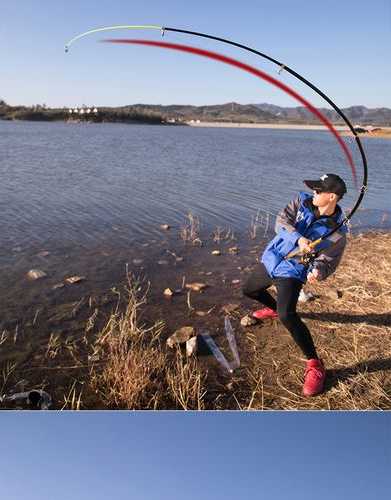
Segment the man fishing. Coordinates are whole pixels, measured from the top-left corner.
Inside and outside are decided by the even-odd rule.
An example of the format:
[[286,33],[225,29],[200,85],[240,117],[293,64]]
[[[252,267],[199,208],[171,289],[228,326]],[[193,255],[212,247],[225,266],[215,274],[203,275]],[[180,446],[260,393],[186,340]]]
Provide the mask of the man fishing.
[[[313,396],[323,391],[326,373],[322,360],[318,356],[309,329],[301,319],[296,310],[299,295],[304,283],[324,280],[334,272],[340,262],[346,243],[347,225],[342,225],[340,229],[320,242],[314,249],[311,245],[312,242],[326,235],[345,219],[338,202],[347,191],[345,183],[337,174],[325,174],[318,180],[304,180],[305,185],[313,191],[313,195],[302,192],[281,211],[277,217],[275,227],[276,235],[269,243],[263,253],[258,267],[249,277],[243,289],[244,295],[263,304],[264,308],[254,311],[253,316],[260,320],[279,318],[307,359],[303,392],[304,396]],[[276,301],[267,290],[273,283],[277,290]],[[293,257],[289,255],[295,248],[301,252]]]

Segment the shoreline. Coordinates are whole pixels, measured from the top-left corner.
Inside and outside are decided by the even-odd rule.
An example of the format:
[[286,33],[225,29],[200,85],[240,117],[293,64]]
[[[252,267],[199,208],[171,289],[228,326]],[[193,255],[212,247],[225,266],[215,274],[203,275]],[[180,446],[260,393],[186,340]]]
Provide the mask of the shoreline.
[[[295,124],[276,124],[227,122],[184,122],[184,124],[191,127],[220,128],[234,128],[257,129],[291,130],[320,131],[328,131],[327,127],[323,125]],[[364,138],[372,138],[391,139],[391,127],[379,127],[381,130],[373,132],[359,133],[357,137]],[[334,128],[346,137],[354,137],[347,125],[334,125]]]
[[[173,126],[179,126],[205,128],[231,128],[254,129],[285,130],[322,131],[328,131],[327,127],[323,125],[297,124],[283,123],[276,124],[268,123],[253,123],[231,122],[215,122],[211,121],[195,122],[190,121],[176,122],[153,122],[133,120],[135,121],[107,120],[92,122],[84,120],[72,120],[32,119],[25,119],[23,118],[11,119],[0,117],[0,121],[9,122],[11,121],[18,122],[44,123],[43,122],[72,124],[87,124],[94,123],[98,124],[105,123],[136,125]],[[370,138],[391,139],[391,127],[382,126],[378,131],[363,133],[359,133],[357,137],[364,138]],[[334,125],[335,130],[341,133],[342,136],[354,138],[348,126],[344,125]]]
[[[326,126],[320,125],[298,124],[280,124],[258,123],[225,122],[198,122],[200,123],[192,122],[184,122],[186,125],[194,127],[205,127],[228,128],[251,128],[274,129],[299,130],[328,130]],[[335,125],[336,130],[345,131],[349,130],[347,126]]]

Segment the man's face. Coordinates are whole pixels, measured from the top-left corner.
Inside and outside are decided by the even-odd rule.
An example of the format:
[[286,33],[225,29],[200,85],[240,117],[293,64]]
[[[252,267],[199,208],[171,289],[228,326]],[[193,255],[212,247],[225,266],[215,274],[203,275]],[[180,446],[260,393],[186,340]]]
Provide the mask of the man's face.
[[318,207],[324,207],[337,202],[337,196],[335,193],[325,192],[321,192],[317,190],[313,190],[313,204]]

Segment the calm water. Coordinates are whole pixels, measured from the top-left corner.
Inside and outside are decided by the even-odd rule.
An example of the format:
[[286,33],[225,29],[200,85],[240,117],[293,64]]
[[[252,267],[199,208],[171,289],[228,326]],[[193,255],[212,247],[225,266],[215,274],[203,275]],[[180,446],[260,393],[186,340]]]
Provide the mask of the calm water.
[[[157,234],[162,223],[180,227],[189,209],[198,216],[205,227],[228,226],[239,232],[247,230],[252,216],[260,209],[275,213],[303,187],[302,178],[315,178],[328,171],[336,172],[346,179],[350,192],[343,201],[343,208],[351,207],[355,199],[350,170],[334,138],[328,132],[283,130],[203,128],[108,124],[72,125],[60,123],[0,122],[0,209],[0,246],[3,254],[12,248],[51,247],[74,244],[92,246],[108,239],[130,242]],[[383,213],[390,209],[389,190],[391,183],[391,141],[379,139],[364,140],[370,172],[369,189],[363,204],[364,210],[355,221],[363,225],[386,224],[388,216]],[[362,170],[355,144],[350,142],[360,178]]]

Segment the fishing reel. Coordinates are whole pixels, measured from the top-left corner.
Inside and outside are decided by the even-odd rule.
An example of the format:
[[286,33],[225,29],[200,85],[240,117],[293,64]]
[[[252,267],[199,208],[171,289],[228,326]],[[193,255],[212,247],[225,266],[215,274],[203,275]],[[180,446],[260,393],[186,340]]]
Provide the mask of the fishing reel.
[[306,266],[307,266],[311,265],[314,260],[316,256],[316,252],[312,251],[313,252],[308,252],[301,255],[299,261],[302,264]]

